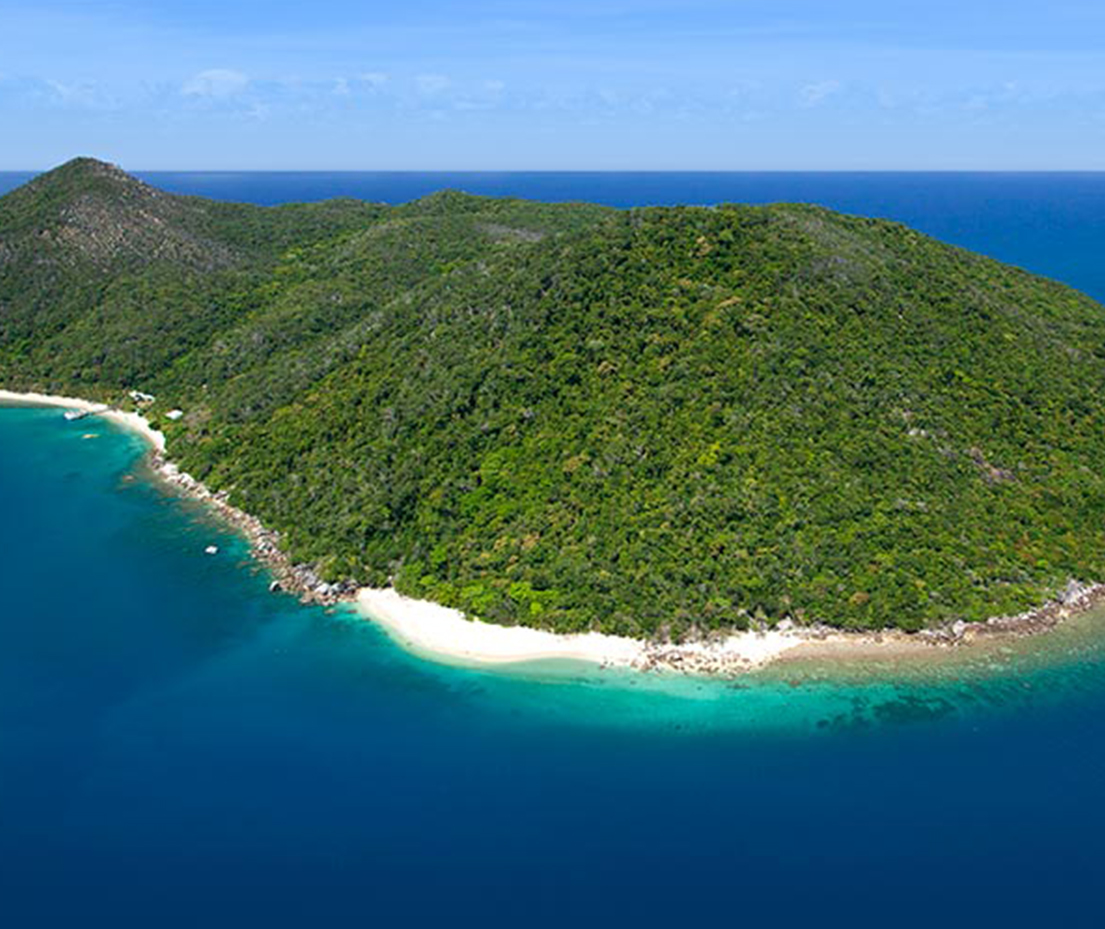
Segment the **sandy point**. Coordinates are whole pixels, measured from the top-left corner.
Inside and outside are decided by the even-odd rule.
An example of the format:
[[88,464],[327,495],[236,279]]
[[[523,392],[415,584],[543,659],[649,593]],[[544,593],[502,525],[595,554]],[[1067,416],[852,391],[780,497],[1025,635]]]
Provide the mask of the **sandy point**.
[[8,404],[55,407],[79,410],[112,421],[140,435],[159,453],[165,452],[166,442],[164,434],[158,430],[153,429],[149,422],[139,414],[115,409],[108,404],[91,401],[85,399],[31,392],[17,392],[6,390],[0,390],[0,404]]
[[362,588],[355,599],[361,613],[384,629],[396,643],[421,657],[447,664],[471,667],[492,667],[558,660],[585,662],[602,667],[692,673],[736,673],[756,669],[806,641],[799,632],[739,633],[715,642],[690,643],[681,645],[655,643],[594,632],[582,634],[562,634],[521,626],[506,627],[468,618],[462,612],[432,602],[405,597],[392,589]]

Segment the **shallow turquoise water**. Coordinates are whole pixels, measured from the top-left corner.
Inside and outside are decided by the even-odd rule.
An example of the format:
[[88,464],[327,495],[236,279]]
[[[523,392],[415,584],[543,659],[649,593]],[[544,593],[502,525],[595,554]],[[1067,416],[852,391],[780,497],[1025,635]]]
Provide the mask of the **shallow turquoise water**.
[[847,916],[849,925],[978,922],[1092,924],[1097,911],[1096,863],[1105,829],[1099,796],[1105,777],[1105,661],[1093,628],[1058,645],[1066,661],[1035,667],[1007,655],[985,674],[951,668],[937,680],[905,681],[868,676],[835,684],[808,670],[740,685],[596,674],[555,682],[437,667],[402,653],[367,621],[273,596],[242,543],[194,504],[174,498],[142,478],[139,441],[95,420],[66,424],[57,410],[0,409],[0,806],[0,915],[10,925],[369,925],[462,923],[543,925],[768,919],[785,924]]

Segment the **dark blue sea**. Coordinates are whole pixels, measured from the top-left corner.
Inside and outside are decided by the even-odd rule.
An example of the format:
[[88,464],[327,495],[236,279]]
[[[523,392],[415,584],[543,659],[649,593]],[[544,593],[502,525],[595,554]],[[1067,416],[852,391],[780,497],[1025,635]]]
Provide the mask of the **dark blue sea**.
[[[2,408],[0,420],[0,924],[6,927],[777,926],[1101,926],[1105,821],[1105,615],[1085,617],[1042,646],[1008,647],[965,663],[939,663],[928,672],[828,674],[816,667],[779,672],[732,685],[584,672],[556,680],[442,668],[403,653],[372,625],[347,611],[305,607],[274,594],[243,543],[197,504],[179,499],[149,479],[139,439],[93,419],[68,424],[56,409]],[[396,203],[447,185],[477,192],[627,204],[800,200],[906,221],[934,235],[1019,264],[1105,299],[1105,175],[602,175],[160,174],[146,178],[173,190],[262,203],[344,194]],[[0,191],[20,179],[0,174]]]

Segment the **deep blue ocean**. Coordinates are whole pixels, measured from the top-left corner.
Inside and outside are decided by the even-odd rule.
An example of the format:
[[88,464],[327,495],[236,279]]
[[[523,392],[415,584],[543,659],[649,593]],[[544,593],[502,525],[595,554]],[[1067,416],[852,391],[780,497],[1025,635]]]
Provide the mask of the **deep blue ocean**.
[[[177,498],[147,479],[139,440],[97,420],[67,423],[56,409],[2,408],[0,423],[0,925],[14,927],[817,925],[821,926],[1101,926],[1105,816],[1105,614],[1074,624],[1042,649],[1005,649],[963,665],[950,662],[925,675],[828,677],[812,666],[730,684],[591,673],[555,680],[441,668],[402,653],[372,625],[345,611],[303,607],[287,596],[272,594],[244,544],[196,504]],[[173,190],[262,203],[344,194],[396,203],[444,186],[549,199],[590,199],[618,205],[683,202],[802,200],[906,221],[929,233],[1050,275],[1105,300],[1105,175],[565,175],[158,174],[146,178]],[[22,179],[0,174],[0,191]]]

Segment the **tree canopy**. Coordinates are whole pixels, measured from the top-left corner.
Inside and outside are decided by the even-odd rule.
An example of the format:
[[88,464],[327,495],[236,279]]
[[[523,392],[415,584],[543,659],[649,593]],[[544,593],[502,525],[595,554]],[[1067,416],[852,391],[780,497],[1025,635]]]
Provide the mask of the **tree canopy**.
[[552,205],[444,192],[397,208],[349,200],[263,209],[165,194],[100,163],[82,159],[0,199],[0,365],[4,385],[119,399],[132,387],[158,396],[150,416],[179,406],[186,417],[164,426],[174,460],[281,533],[293,559],[316,564],[326,578],[385,583],[495,622],[655,636],[795,618],[853,628],[920,626],[953,619],[977,620],[1036,604],[1067,580],[1105,578],[1105,308],[1069,288],[926,237],[902,225],[800,205],[614,210],[583,204]]

